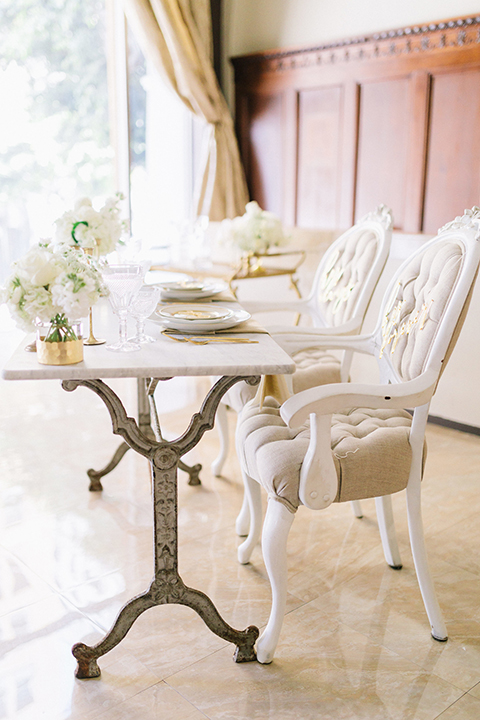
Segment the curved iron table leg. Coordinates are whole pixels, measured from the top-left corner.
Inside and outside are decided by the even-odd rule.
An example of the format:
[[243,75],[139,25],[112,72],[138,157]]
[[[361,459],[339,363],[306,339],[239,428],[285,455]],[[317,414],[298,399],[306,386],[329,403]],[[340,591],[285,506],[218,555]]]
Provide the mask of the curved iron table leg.
[[92,468],[87,470],[87,474],[90,480],[89,491],[95,492],[104,490],[101,482],[101,478],[111,472],[119,463],[125,454],[130,448],[128,444],[124,442],[122,442],[117,449],[109,463],[102,469],[98,471]]
[[[87,470],[87,474],[90,480],[89,491],[94,492],[99,492],[103,491],[103,487],[101,479],[115,469],[130,448],[128,444],[122,442],[117,449],[111,459],[104,468],[97,470],[91,468]],[[137,382],[138,424],[140,430],[148,436],[155,437],[152,427],[149,403],[147,401],[147,390],[145,384],[145,379],[139,378]],[[201,485],[201,480],[199,476],[202,466],[202,464],[188,465],[180,459],[178,468],[189,475],[188,485],[192,486]]]
[[211,388],[204,401],[199,413],[194,414],[187,429],[181,437],[173,441],[158,441],[149,434],[143,433],[135,420],[127,416],[120,399],[103,380],[65,381],[61,384],[66,391],[73,391],[80,385],[88,387],[100,396],[110,413],[114,433],[122,436],[127,446],[150,460],[152,475],[154,550],[154,577],[150,589],[128,601],[120,611],[111,629],[100,642],[92,646],[80,643],[73,646],[72,652],[77,661],[76,677],[81,678],[92,678],[101,675],[97,659],[114,648],[125,636],[139,615],[149,608],[164,604],[182,604],[194,609],[213,633],[237,646],[233,657],[237,663],[256,660],[254,645],[259,633],[259,629],[252,625],[241,631],[233,629],[221,617],[211,599],[203,592],[185,586],[178,572],[177,499],[177,473],[181,456],[188,452],[199,442],[205,431],[213,428],[215,413],[221,398],[237,381],[245,380],[251,384],[258,384],[259,377],[223,377]]

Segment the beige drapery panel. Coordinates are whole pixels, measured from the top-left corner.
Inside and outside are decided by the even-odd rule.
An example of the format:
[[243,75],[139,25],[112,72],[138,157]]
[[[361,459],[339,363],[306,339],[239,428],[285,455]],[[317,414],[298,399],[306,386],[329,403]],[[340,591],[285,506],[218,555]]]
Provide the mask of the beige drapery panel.
[[208,214],[212,222],[243,214],[249,197],[231,116],[226,102],[219,87],[210,57],[211,51],[211,33],[210,0],[124,0],[126,15],[146,56],[192,112],[201,117],[209,124],[210,132],[203,160],[203,176],[197,202],[197,214]]

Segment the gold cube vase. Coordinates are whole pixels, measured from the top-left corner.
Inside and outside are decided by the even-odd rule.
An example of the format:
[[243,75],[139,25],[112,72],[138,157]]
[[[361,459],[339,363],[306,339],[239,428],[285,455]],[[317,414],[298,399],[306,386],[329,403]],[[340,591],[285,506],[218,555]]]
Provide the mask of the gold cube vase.
[[37,324],[37,330],[36,345],[37,359],[40,364],[51,365],[68,365],[78,363],[82,361],[84,356],[82,327],[81,322],[73,322],[70,326],[73,331],[73,335],[74,339],[65,340],[58,342],[46,340],[49,334],[49,326],[47,323]]
[[39,363],[49,365],[67,365],[77,363],[83,361],[83,339],[81,338],[64,342],[46,342],[41,338],[37,340],[37,359]]

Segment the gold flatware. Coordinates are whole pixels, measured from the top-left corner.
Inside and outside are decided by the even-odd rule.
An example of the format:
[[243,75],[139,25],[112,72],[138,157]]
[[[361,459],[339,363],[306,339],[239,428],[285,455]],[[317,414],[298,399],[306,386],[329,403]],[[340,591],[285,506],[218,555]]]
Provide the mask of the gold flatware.
[[178,342],[189,342],[196,345],[204,345],[212,342],[229,343],[258,344],[258,341],[246,338],[219,336],[189,336],[174,334],[163,329],[162,334],[169,338]]

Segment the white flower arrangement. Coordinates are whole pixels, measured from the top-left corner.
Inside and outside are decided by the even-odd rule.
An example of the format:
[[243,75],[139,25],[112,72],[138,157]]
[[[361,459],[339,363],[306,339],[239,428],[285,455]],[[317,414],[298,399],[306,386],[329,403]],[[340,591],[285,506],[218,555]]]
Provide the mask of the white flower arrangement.
[[55,221],[56,227],[55,239],[57,243],[71,245],[87,249],[92,249],[96,255],[105,255],[113,252],[123,232],[128,231],[128,221],[120,219],[119,203],[123,198],[122,193],[117,193],[115,197],[107,199],[103,207],[98,212],[93,208],[92,201],[88,198],[82,198],[76,201],[74,208],[64,213],[60,218]]
[[221,242],[234,245],[244,252],[258,254],[264,253],[271,247],[276,247],[284,245],[288,242],[288,237],[285,233],[281,220],[272,213],[261,209],[257,202],[251,201],[246,206],[244,215],[222,221],[220,231]]
[[[13,271],[2,290],[2,300],[7,306],[18,327],[28,332],[34,328],[37,319],[64,329],[69,327],[69,321],[77,320],[88,315],[90,307],[103,295],[108,294],[98,271],[81,251],[65,245],[56,247],[49,243],[39,243],[31,248],[23,257],[13,264]],[[67,337],[60,337],[56,339],[71,339]]]

